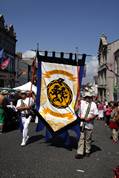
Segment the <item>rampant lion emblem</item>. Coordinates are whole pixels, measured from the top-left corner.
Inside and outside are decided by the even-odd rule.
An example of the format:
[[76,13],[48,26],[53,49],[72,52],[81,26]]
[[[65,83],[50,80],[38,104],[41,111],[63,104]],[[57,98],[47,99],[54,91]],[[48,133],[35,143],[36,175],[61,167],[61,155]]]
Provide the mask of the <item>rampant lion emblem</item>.
[[64,81],[64,79],[60,78],[59,79],[51,81],[48,85],[47,88],[47,92],[48,98],[50,102],[54,107],[59,108],[65,108],[69,106],[72,100],[72,92],[70,88]]

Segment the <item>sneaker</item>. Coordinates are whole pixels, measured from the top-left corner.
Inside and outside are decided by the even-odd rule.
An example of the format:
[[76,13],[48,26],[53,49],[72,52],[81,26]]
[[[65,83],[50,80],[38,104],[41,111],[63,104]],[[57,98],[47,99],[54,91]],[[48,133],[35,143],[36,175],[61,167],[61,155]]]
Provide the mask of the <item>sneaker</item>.
[[27,136],[26,139],[23,139],[21,145],[21,146],[25,146],[26,145],[29,138],[29,136]]
[[21,145],[21,146],[25,146],[26,144],[25,140],[23,138]]

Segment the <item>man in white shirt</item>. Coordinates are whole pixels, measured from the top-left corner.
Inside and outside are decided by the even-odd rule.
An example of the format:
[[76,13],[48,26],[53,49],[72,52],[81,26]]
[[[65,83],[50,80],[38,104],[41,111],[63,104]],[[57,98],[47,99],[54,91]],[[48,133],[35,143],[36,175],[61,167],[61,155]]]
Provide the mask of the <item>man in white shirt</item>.
[[21,92],[21,100],[20,98],[17,102],[17,103],[16,107],[18,111],[19,110],[21,115],[21,119],[23,127],[23,133],[22,131],[23,136],[21,146],[25,146],[29,137],[28,134],[28,127],[32,117],[29,113],[30,113],[30,110],[33,104],[34,104],[34,101],[31,96],[30,99],[28,96],[27,98],[27,93],[25,92]]
[[93,94],[92,96],[91,92],[85,92],[84,99],[80,101],[80,103],[78,111],[78,117],[79,117],[81,121],[80,126],[81,129],[80,134],[80,138],[78,144],[77,154],[75,156],[76,159],[81,159],[86,155],[87,157],[90,156],[91,147],[92,137],[93,130],[94,124],[94,120],[97,115],[98,115],[98,111],[97,106],[94,101],[92,101]]

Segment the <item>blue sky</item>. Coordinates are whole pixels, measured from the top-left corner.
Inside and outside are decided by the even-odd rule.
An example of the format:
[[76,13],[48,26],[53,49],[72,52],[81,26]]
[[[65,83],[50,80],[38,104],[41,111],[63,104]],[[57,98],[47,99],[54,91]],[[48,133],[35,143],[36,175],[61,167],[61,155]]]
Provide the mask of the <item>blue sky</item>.
[[0,0],[0,14],[4,14],[5,22],[8,24],[13,24],[15,31],[17,35],[17,43],[16,47],[17,51],[23,52],[29,49],[36,49],[36,44],[39,43],[39,48],[42,50],[58,51],[71,52],[75,52],[77,46],[80,53],[92,54],[93,56],[97,56],[100,35],[104,33],[107,37],[109,42],[119,39],[119,0]]

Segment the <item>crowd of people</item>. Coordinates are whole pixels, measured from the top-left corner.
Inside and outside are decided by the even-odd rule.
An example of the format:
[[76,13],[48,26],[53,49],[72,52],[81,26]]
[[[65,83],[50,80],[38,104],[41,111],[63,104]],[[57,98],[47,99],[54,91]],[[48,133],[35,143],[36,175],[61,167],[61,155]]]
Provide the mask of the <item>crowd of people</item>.
[[[90,91],[86,91],[83,96],[83,97],[78,99],[75,106],[75,110],[77,117],[80,121],[80,137],[78,143],[77,152],[75,156],[76,159],[82,159],[85,157],[83,156],[89,157],[91,152],[93,130],[94,126],[94,120],[101,120],[104,122],[105,126],[110,128],[111,137],[114,144],[118,143],[119,135],[119,102],[110,102],[104,101],[106,102],[96,100],[92,93]],[[29,138],[28,132],[28,128],[30,123],[33,118],[34,122],[36,117],[37,119],[37,115],[35,112],[35,103],[36,98],[34,93],[33,92],[25,91],[18,91],[13,93],[13,92],[9,93],[9,92],[4,90],[0,92],[0,133],[2,133],[6,131],[10,124],[10,127],[19,128],[17,127],[21,126],[22,134],[22,139],[21,146],[25,146],[26,145]],[[114,170],[115,175],[119,175],[119,167],[117,166]]]
[[105,126],[107,126],[111,129],[112,133],[112,137],[111,135],[113,142],[113,143],[117,143],[118,141],[119,124],[119,102],[116,102],[112,101],[110,102],[100,102],[97,104],[99,113],[98,118],[100,120],[104,120],[105,124]]
[[6,90],[4,90],[0,92],[0,133],[6,132],[8,130],[14,128],[18,128],[20,125],[22,128],[22,134],[23,136],[21,146],[25,146],[28,139],[28,126],[31,120],[31,119],[35,119],[35,115],[34,111],[35,107],[35,95],[33,92],[27,91],[23,91],[9,92]]
[[[113,142],[114,143],[118,143],[119,131],[119,102],[106,102],[108,101],[102,102],[101,102],[97,100],[96,101],[91,92],[87,91],[82,98],[82,99],[77,102],[75,110],[78,118],[81,122],[80,123],[80,138],[78,143],[78,147],[76,156],[76,159],[85,157],[84,156],[84,155],[89,156],[90,154],[92,138],[94,123],[95,119],[104,121],[106,128],[107,126],[109,127],[111,131],[111,135]],[[0,92],[0,133],[6,132],[4,131],[8,129],[7,127],[11,124],[15,126],[14,127],[18,128],[21,122],[22,128],[22,139],[21,146],[25,146],[29,137],[28,134],[28,128],[29,124],[32,119],[35,120],[36,114],[33,112],[35,107],[35,95],[33,92],[25,91],[18,91],[13,93],[13,92],[9,93],[9,92],[4,90]]]

